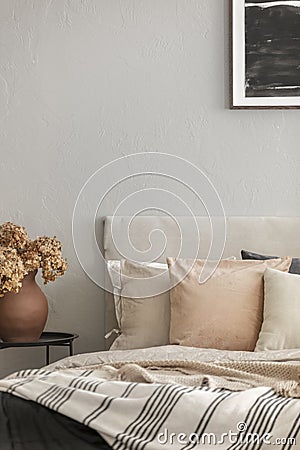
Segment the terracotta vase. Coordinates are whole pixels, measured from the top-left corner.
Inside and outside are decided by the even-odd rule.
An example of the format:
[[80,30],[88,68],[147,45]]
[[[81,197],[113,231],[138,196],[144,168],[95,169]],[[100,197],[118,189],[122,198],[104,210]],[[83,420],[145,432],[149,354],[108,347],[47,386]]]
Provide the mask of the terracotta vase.
[[48,314],[48,303],[44,294],[34,279],[38,271],[33,271],[24,277],[19,293],[7,292],[0,300],[0,336],[3,341],[8,342],[33,342],[38,340],[45,326]]

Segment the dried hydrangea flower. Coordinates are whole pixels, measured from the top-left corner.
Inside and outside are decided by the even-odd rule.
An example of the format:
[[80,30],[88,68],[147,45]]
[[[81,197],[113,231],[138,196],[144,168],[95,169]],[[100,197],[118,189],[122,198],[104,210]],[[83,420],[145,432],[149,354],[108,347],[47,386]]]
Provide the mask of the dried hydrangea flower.
[[24,252],[22,252],[20,256],[24,265],[24,267],[27,273],[34,270],[38,270],[40,267],[40,262],[41,264],[40,258],[38,254],[32,247],[32,242]]
[[67,265],[66,261],[62,256],[61,244],[59,240],[54,236],[53,238],[43,236],[37,238],[33,243],[34,248],[37,252],[39,256],[40,262],[40,266],[42,269],[42,276],[44,279],[44,284],[46,284],[50,281],[55,281],[55,279],[63,275],[67,269]]
[[22,281],[26,273],[22,260],[15,249],[8,248],[4,247],[0,247],[0,297],[3,297],[6,292],[13,292],[18,293],[22,285]]
[[19,226],[14,224],[10,222],[5,222],[0,227],[0,246],[5,247],[15,248],[18,252],[24,250],[28,245],[30,243],[30,239],[24,227]]
[[46,285],[49,281],[54,281],[65,273],[67,266],[66,260],[62,257],[61,242],[55,237],[51,238],[46,236],[40,237],[33,241],[30,240],[24,228],[9,222],[7,222],[0,226],[0,298],[7,292],[18,292],[22,285],[22,281],[25,275],[34,270],[42,269],[42,276]]

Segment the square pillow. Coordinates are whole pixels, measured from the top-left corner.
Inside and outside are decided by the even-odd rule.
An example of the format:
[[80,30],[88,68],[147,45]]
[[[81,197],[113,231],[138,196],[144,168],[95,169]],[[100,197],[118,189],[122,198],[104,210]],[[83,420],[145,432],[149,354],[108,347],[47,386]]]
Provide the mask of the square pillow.
[[[241,256],[243,260],[248,260],[246,259],[255,260],[262,260],[275,259],[279,257],[275,256],[270,256],[256,253],[245,250],[241,250]],[[292,258],[292,262],[289,271],[290,273],[299,274],[300,274],[300,258]]]
[[265,291],[264,304],[263,323],[255,349],[255,351],[291,349],[300,348],[300,334],[299,330],[300,318],[300,277],[295,274],[287,274],[269,268],[265,270],[264,279],[264,293]]
[[120,334],[115,340],[110,348],[112,350],[125,350],[139,348],[144,348],[165,345],[169,344],[170,302],[169,291],[162,292],[157,295],[146,295],[144,282],[139,283],[139,279],[147,279],[152,283],[156,283],[155,289],[157,293],[164,289],[165,285],[163,282],[160,290],[160,275],[165,274],[168,282],[168,268],[167,264],[153,263],[148,265],[131,262],[123,259],[120,266],[120,278],[111,275],[113,285],[117,284],[114,294],[116,306],[116,312],[117,318],[120,328]]
[[182,274],[191,267],[191,260],[168,258],[168,262],[172,288],[170,292],[171,311],[170,330],[170,343],[179,345],[228,350],[253,351],[255,347],[262,324],[263,308],[263,274],[268,267],[287,272],[291,263],[291,258],[287,258],[257,261],[230,261],[222,260],[209,280],[199,285],[199,276],[206,261],[200,260],[195,260],[189,272],[181,282]]

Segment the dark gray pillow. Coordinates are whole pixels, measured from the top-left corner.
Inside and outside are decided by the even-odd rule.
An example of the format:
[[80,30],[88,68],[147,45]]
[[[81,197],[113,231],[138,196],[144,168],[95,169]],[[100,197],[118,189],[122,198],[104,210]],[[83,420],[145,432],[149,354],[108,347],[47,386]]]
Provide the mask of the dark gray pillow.
[[[272,256],[259,254],[245,250],[241,250],[241,256],[243,260],[249,259],[252,260],[259,260],[276,259],[280,257],[276,256]],[[292,258],[292,263],[289,269],[289,273],[300,274],[300,258]]]

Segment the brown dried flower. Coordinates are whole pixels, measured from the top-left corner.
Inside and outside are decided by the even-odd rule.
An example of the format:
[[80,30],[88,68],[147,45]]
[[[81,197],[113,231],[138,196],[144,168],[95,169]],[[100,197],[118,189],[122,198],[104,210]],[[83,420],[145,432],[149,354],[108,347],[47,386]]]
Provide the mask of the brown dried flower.
[[16,249],[0,247],[0,297],[3,297],[6,292],[13,292],[18,293],[20,288],[21,288],[25,270],[24,271],[24,266],[21,258],[19,257]]
[[40,261],[40,266],[42,269],[42,275],[44,279],[44,283],[46,284],[50,281],[55,281],[56,278],[63,275],[67,269],[67,265],[65,261],[62,256],[61,244],[55,236],[52,238],[44,236],[42,237],[38,237],[33,243],[33,247],[39,257]]
[[25,230],[25,228],[14,224],[10,222],[7,222],[0,225],[0,246],[5,247],[15,248],[18,252],[26,248],[30,242],[29,236]]
[[46,285],[49,281],[54,281],[65,273],[67,266],[66,260],[62,256],[61,244],[56,237],[51,238],[45,236],[39,237],[33,241],[31,240],[23,227],[7,222],[0,226],[0,298],[7,292],[18,292],[22,285],[22,281],[25,275],[34,270],[42,269],[42,276]]

